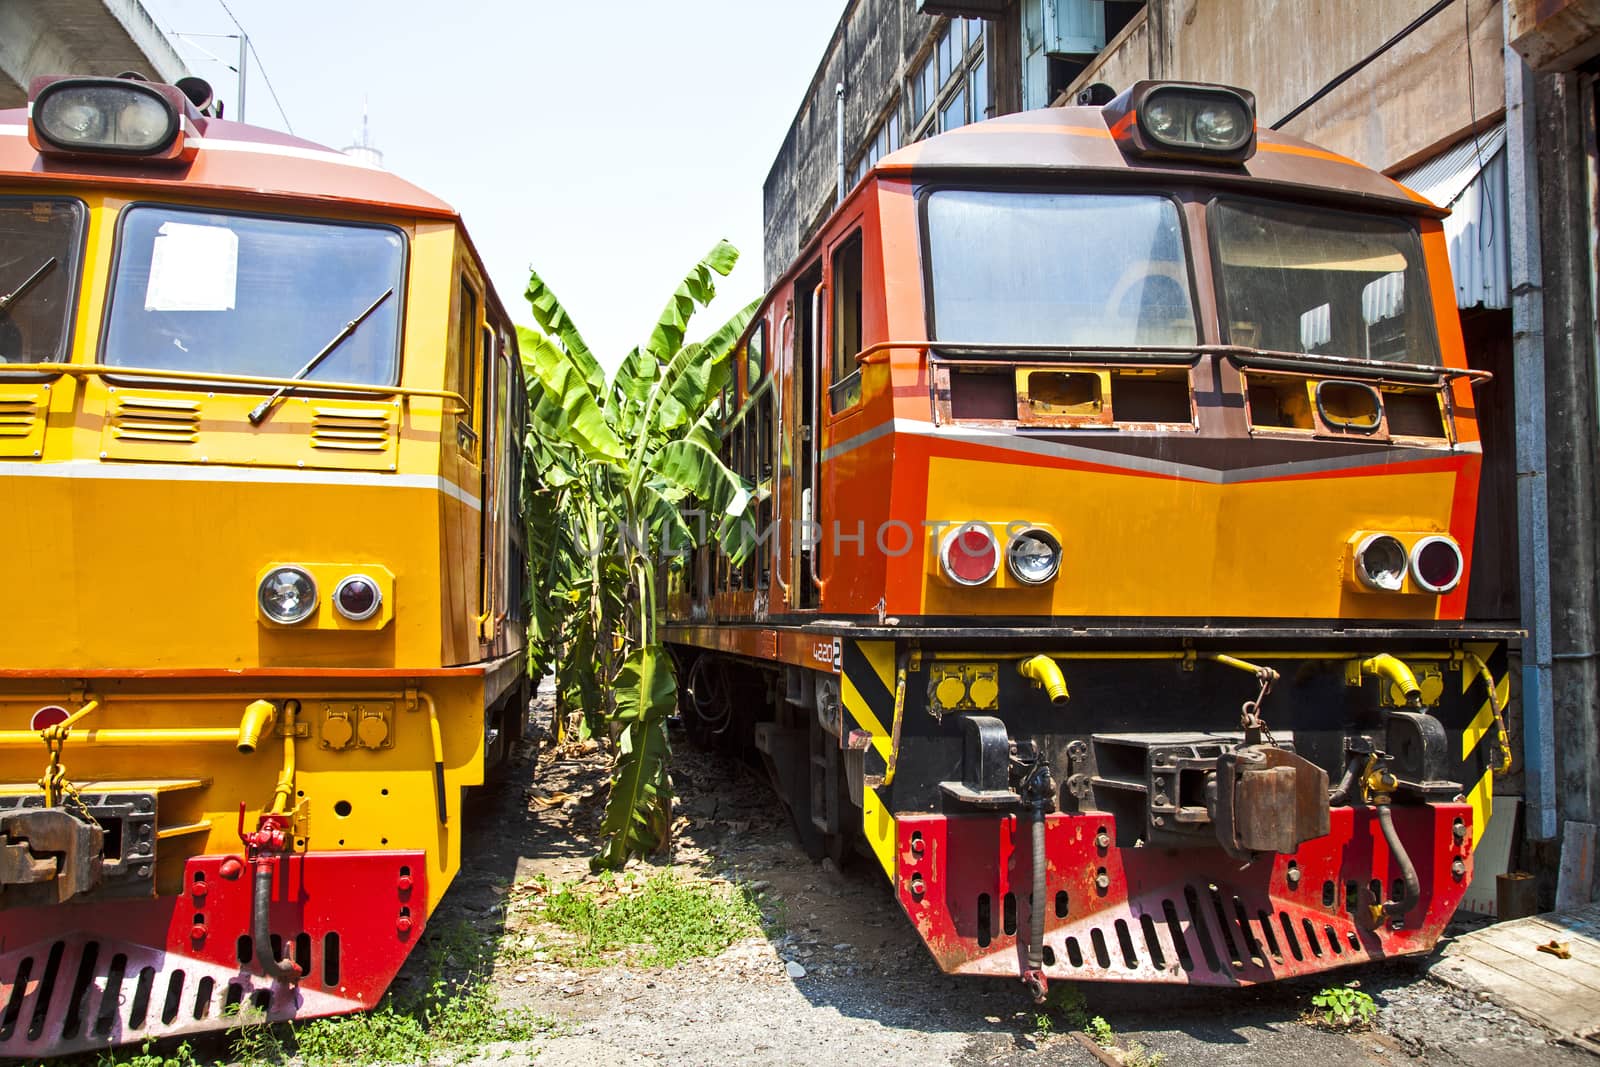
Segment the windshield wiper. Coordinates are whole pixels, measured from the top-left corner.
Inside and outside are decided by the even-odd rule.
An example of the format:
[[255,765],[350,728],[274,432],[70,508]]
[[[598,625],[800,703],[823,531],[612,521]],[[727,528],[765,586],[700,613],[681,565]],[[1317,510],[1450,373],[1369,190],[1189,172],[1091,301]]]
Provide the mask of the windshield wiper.
[[13,303],[19,299],[56,265],[58,259],[52,255],[39,265],[32,274],[9,292],[0,297],[0,314],[7,312]]
[[[292,376],[293,382],[300,382],[308,375],[344,341],[382,304],[394,293],[394,288],[390,287],[341,329],[323,348]],[[297,385],[291,384],[281,386],[248,413],[248,420],[254,427],[266,419],[275,405]]]

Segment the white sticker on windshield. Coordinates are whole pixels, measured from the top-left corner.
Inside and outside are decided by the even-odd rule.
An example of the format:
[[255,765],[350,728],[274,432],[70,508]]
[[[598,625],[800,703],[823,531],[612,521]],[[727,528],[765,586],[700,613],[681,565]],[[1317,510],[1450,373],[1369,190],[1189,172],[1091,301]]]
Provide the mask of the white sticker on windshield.
[[225,311],[235,309],[238,257],[238,236],[226,227],[195,225],[169,221],[162,224],[154,243],[144,308],[148,311]]

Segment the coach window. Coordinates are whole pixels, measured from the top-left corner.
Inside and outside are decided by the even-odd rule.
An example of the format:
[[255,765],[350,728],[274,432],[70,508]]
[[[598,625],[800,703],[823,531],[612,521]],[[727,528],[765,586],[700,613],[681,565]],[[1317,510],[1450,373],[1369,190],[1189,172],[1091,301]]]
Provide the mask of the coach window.
[[856,357],[862,349],[862,236],[859,230],[834,251],[832,266],[832,352],[829,394],[831,411],[838,412],[853,405],[859,399],[860,391]]

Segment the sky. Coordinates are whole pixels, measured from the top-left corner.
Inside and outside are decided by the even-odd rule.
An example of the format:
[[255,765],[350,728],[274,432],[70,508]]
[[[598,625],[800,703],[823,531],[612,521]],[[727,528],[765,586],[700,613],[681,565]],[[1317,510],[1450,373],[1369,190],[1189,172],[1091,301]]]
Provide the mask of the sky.
[[[533,325],[523,294],[531,267],[552,286],[597,354],[610,368],[645,338],[667,299],[692,265],[722,237],[742,251],[739,264],[689,332],[703,337],[761,291],[762,183],[809,85],[846,0],[777,4],[767,0],[614,0],[605,4],[543,0],[466,0],[426,4],[411,0],[140,0],[177,47],[191,73],[208,80],[235,120],[237,42],[187,36],[236,33],[222,2],[244,27],[255,50],[248,65],[245,120],[339,148],[358,139],[364,108],[386,168],[449,202],[461,213],[505,307],[522,324]],[[287,126],[272,99],[268,79],[289,119]]]

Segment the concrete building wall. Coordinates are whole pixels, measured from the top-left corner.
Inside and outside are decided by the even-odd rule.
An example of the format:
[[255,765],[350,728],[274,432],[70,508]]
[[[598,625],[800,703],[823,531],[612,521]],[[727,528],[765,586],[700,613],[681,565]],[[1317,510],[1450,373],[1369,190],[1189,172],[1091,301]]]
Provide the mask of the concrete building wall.
[[[1230,3],[1198,3],[1194,0],[1150,0],[1145,18],[1106,49],[1068,88],[1068,101],[1085,85],[1101,81],[1120,91],[1141,78],[1220,82],[1254,91],[1262,125],[1272,125],[1345,70],[1372,52],[1430,7],[1430,0],[1347,0],[1338,4],[1309,4],[1301,0],[1236,0]],[[1436,153],[1476,127],[1492,122],[1504,111],[1502,14],[1499,0],[1473,0],[1452,5],[1287,125],[1284,130],[1389,173]]]
[[851,163],[891,109],[901,104],[902,86],[910,66],[932,46],[934,33],[943,20],[916,12],[910,0],[854,0],[847,8],[763,185],[765,282],[769,285],[788,267],[807,238],[835,205],[837,186],[836,85],[845,85],[845,124],[846,164]]

